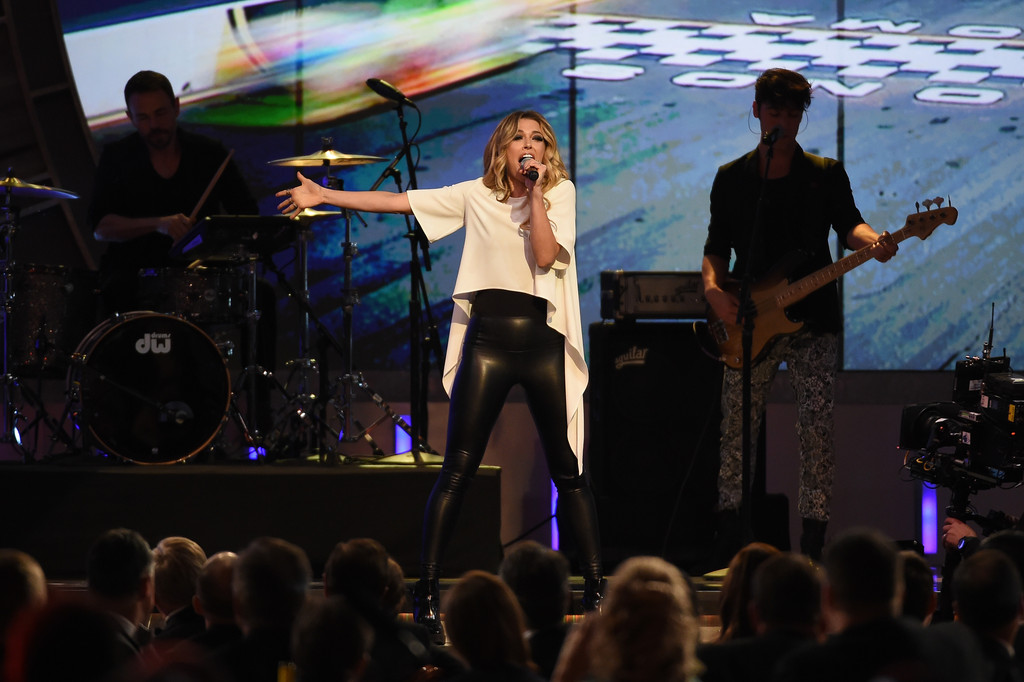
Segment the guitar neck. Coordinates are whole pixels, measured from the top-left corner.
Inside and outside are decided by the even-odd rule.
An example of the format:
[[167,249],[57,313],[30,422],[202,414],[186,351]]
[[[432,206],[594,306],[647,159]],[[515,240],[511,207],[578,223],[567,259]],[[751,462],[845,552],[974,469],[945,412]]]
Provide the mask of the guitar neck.
[[[782,308],[788,307],[861,265],[873,258],[870,253],[871,245],[863,247],[828,266],[795,281],[781,291],[775,298],[776,304]],[[891,235],[895,242],[899,243],[908,237],[907,227],[899,229]]]

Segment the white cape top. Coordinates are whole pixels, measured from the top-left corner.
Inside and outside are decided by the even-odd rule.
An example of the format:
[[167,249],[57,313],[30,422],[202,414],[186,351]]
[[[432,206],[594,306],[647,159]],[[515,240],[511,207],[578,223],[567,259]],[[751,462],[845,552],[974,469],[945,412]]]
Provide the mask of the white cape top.
[[443,376],[443,385],[449,395],[461,360],[463,343],[472,308],[472,295],[481,289],[501,289],[529,294],[547,300],[547,324],[565,337],[565,400],[569,442],[578,460],[581,473],[584,438],[583,396],[588,380],[588,370],[585,362],[574,247],[576,235],[576,192],[572,182],[565,179],[545,194],[549,207],[547,213],[553,232],[561,248],[555,264],[548,268],[539,268],[535,263],[529,241],[528,206],[526,198],[511,198],[502,204],[479,178],[438,189],[411,190],[407,193],[413,213],[431,242],[451,234],[461,227],[466,227],[465,243],[453,296],[454,308]]

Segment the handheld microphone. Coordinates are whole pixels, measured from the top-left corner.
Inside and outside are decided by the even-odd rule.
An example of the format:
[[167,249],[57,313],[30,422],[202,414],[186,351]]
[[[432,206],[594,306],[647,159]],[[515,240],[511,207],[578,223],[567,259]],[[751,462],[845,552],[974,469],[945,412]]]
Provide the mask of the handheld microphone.
[[373,78],[365,80],[366,85],[376,93],[385,98],[396,102],[402,104],[416,108],[415,104],[393,85],[384,80]]
[[770,147],[773,146],[779,137],[781,132],[781,126],[774,126],[771,130],[764,133],[762,137],[762,143]]
[[[535,181],[538,179],[539,175],[538,171],[533,168],[526,171],[526,175],[530,180]],[[524,165],[527,160],[532,160],[535,158],[530,154],[525,154],[520,160],[520,168],[522,169]]]

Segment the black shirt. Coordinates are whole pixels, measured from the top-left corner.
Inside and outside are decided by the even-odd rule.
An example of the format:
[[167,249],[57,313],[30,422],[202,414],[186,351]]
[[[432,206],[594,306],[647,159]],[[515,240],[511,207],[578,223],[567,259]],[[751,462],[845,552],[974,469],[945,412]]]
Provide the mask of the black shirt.
[[[755,150],[719,168],[711,191],[711,216],[703,255],[719,256],[728,262],[733,252],[737,256],[731,272],[738,278],[743,276],[749,258],[754,282],[773,276],[777,267],[797,278],[828,266],[832,261],[828,241],[830,227],[835,230],[844,246],[848,246],[847,235],[857,225],[864,222],[854,200],[847,173],[839,161],[806,153],[798,146],[794,154],[789,175],[765,181],[763,226],[758,232],[756,244],[751,249],[751,234],[754,227],[762,182],[758,170],[758,154]],[[842,327],[837,286],[831,282],[788,310],[792,317],[805,321],[815,331],[840,332]]]

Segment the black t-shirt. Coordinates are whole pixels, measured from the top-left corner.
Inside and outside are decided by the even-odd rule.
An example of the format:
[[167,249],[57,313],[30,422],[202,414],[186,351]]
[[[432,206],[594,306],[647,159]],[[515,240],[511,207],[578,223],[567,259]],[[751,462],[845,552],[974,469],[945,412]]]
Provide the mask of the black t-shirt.
[[[229,152],[222,144],[210,138],[178,128],[182,153],[179,168],[171,178],[162,178],[151,165],[148,150],[140,135],[135,133],[105,146],[99,161],[95,189],[89,211],[89,220],[93,230],[105,215],[112,214],[133,218],[177,214],[190,215]],[[135,309],[138,304],[132,300],[137,286],[136,276],[140,270],[166,267],[169,263],[170,237],[154,232],[123,242],[110,243],[101,260],[101,287],[108,312]],[[198,213],[198,218],[219,214],[255,215],[258,211],[257,205],[233,159],[228,165]]]
[[[751,236],[757,217],[757,209],[762,183],[758,170],[758,154],[755,150],[719,168],[711,191],[711,216],[703,254],[719,256],[728,262],[735,252],[732,273],[738,278],[742,276],[750,258],[752,274],[755,282],[774,274],[774,268],[782,268],[794,278],[819,270],[832,262],[828,241],[830,228],[835,230],[844,246],[848,246],[846,239],[851,229],[864,221],[854,201],[849,179],[841,163],[835,160],[808,154],[798,147],[794,153],[790,173],[785,177],[764,181],[763,227],[757,233],[757,242],[751,248]],[[817,331],[839,332],[842,327],[837,285],[831,283],[789,308],[789,314]]]
[[[179,213],[190,215],[228,153],[222,144],[213,139],[178,128],[178,136],[183,151],[178,171],[170,178],[163,178],[153,169],[147,148],[137,132],[105,147],[99,161],[95,191],[88,215],[93,229],[106,214],[114,214],[132,218],[169,215]],[[160,267],[167,263],[171,239],[163,234],[151,233],[126,242],[110,243],[104,258],[104,267],[119,268]],[[216,214],[256,215],[258,207],[233,160],[229,164],[199,211],[198,218]]]

